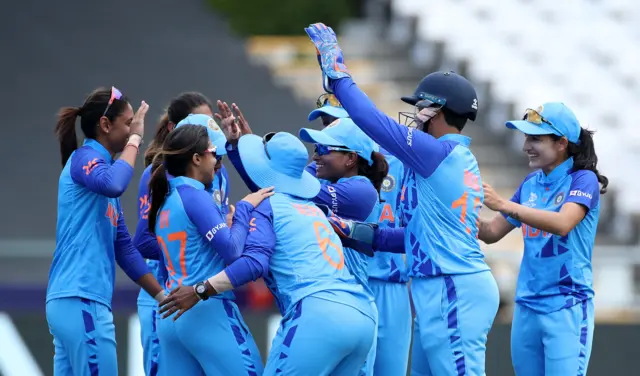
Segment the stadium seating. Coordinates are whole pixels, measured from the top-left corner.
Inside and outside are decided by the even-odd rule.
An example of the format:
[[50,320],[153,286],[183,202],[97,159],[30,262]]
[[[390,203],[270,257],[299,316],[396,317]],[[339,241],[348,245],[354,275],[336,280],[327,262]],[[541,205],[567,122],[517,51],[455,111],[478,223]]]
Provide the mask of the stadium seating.
[[640,180],[634,172],[640,162],[640,135],[635,131],[634,102],[640,94],[640,53],[636,47],[640,31],[640,3],[633,0],[565,0],[560,2],[528,0],[454,0],[428,3],[423,0],[392,0],[392,12],[397,16],[417,18],[417,47],[422,42],[443,43],[446,56],[450,59],[467,62],[468,74],[473,81],[491,84],[491,95],[488,101],[511,104],[515,112],[509,115],[516,117],[528,107],[534,107],[546,101],[563,101],[573,109],[584,127],[598,132],[595,138],[601,171],[610,177],[612,190],[617,193],[616,212],[623,215],[638,215],[640,211],[640,198],[634,191]]

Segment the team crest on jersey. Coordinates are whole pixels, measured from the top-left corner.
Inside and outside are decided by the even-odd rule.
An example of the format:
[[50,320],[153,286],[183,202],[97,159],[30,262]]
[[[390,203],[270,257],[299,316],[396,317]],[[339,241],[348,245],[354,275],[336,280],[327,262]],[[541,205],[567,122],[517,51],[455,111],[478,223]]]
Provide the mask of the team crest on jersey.
[[222,198],[220,190],[218,190],[216,189],[213,193],[213,197],[216,204],[220,205],[222,201],[221,196]]
[[391,192],[394,188],[396,184],[395,178],[391,175],[387,175],[384,179],[381,186],[382,191],[387,192]]
[[536,202],[538,198],[536,194],[532,192],[531,191],[528,201],[523,205],[530,207],[534,207],[536,206]]
[[207,125],[208,128],[214,131],[219,131],[220,129],[218,125],[217,124],[214,119],[209,119]]
[[559,204],[563,201],[565,197],[565,193],[564,192],[560,192],[555,198],[554,200],[554,204],[558,205]]

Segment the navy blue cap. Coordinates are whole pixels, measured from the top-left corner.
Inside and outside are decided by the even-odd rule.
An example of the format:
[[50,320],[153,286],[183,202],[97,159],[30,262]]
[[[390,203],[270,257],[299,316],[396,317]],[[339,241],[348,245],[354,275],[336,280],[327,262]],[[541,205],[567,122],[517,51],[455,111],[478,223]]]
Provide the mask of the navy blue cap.
[[425,76],[418,85],[413,95],[401,97],[402,101],[415,106],[420,101],[427,100],[436,103],[444,104],[443,107],[458,115],[464,116],[470,120],[475,121],[478,109],[478,103],[476,91],[470,82],[464,77],[452,71],[446,72],[442,71],[438,71]]

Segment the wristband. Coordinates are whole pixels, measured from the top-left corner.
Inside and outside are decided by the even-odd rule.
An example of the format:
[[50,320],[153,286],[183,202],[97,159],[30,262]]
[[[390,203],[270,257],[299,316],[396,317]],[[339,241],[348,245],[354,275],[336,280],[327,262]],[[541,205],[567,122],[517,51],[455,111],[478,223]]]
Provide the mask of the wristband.
[[164,291],[160,291],[154,298],[158,303],[162,302],[166,297],[165,293]]
[[142,136],[136,133],[132,133],[134,134],[130,134],[127,144],[129,145],[130,144],[137,147],[142,144]]

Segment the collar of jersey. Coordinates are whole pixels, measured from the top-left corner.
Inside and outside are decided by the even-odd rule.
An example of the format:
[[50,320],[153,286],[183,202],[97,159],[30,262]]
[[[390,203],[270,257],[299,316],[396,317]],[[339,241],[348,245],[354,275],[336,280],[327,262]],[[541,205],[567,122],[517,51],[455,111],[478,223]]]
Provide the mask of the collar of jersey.
[[171,188],[175,188],[182,185],[188,185],[193,187],[197,189],[204,190],[205,187],[204,184],[194,179],[184,176],[178,176],[180,177],[175,177],[169,181]]
[[346,177],[341,178],[336,182],[338,183],[346,181],[352,179],[361,179],[359,180],[369,181],[369,179],[367,177],[359,175],[354,175],[356,176]]
[[468,147],[470,145],[471,139],[472,138],[462,135],[463,134],[449,133],[451,134],[446,134],[437,139],[440,141],[446,141],[451,140],[459,143],[463,145]]
[[106,148],[104,146],[94,139],[85,139],[83,143],[84,146],[88,146],[97,151],[107,160],[111,162],[113,162],[113,160],[110,154]]
[[546,184],[550,184],[560,180],[568,175],[573,167],[573,161],[574,163],[572,156],[566,160],[566,161],[559,165],[552,171],[547,175],[540,173],[537,178],[539,183]]

